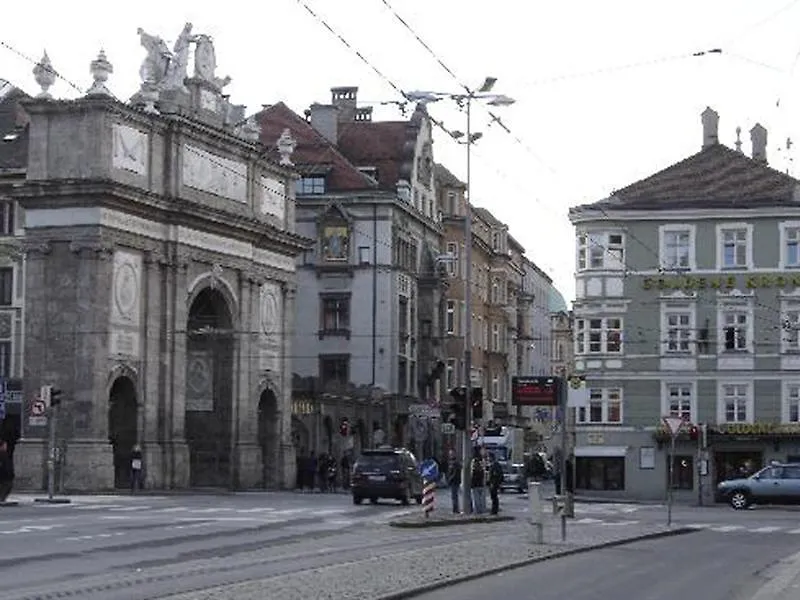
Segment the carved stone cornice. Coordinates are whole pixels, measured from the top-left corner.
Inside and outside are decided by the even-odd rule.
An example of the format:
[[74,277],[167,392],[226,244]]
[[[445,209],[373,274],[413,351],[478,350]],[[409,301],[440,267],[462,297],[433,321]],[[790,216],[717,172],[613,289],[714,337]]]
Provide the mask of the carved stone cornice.
[[94,258],[100,260],[109,260],[113,258],[114,250],[113,245],[105,242],[97,241],[82,241],[78,240],[70,242],[69,247],[70,251],[82,257]]
[[48,242],[27,240],[22,242],[22,251],[27,258],[42,258],[48,255],[52,252],[52,245]]
[[144,252],[143,261],[145,265],[152,266],[163,266],[167,264],[167,259],[165,255],[161,251],[157,250],[149,250]]

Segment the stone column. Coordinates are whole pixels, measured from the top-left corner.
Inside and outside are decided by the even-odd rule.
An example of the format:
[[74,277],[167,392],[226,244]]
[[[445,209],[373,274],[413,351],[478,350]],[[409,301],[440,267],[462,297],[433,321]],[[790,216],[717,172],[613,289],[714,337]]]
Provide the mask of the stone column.
[[256,380],[253,376],[253,355],[256,350],[253,340],[258,336],[257,330],[259,326],[257,306],[258,297],[254,292],[258,286],[251,274],[239,272],[239,329],[237,387],[237,393],[235,400],[238,404],[233,425],[236,436],[234,440],[234,464],[238,474],[238,488],[251,489],[260,485],[263,477],[261,450],[257,438],[258,417],[257,412],[258,398],[256,394]]
[[291,438],[292,398],[292,335],[294,328],[294,319],[296,288],[294,284],[284,284],[283,289],[283,316],[281,338],[282,342],[281,363],[281,379],[279,386],[281,397],[277,398],[279,423],[276,429],[279,433],[280,446],[279,451],[280,468],[278,482],[280,487],[284,489],[293,489],[296,481],[296,451]]
[[165,286],[164,268],[165,258],[160,252],[150,251],[145,254],[143,280],[144,316],[144,338],[142,364],[139,387],[140,419],[139,435],[144,456],[145,478],[145,486],[149,489],[164,487],[167,480],[165,455],[162,443],[164,436],[164,394],[160,393],[161,363],[161,321],[164,311],[163,297]]

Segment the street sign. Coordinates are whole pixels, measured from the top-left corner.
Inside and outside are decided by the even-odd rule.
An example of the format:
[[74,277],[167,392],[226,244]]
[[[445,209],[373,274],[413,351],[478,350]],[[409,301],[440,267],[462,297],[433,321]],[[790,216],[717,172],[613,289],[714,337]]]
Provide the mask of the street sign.
[[441,424],[441,433],[446,434],[454,434],[456,430],[454,424],[452,423],[447,422]]
[[34,416],[43,416],[46,412],[46,407],[45,403],[40,400],[36,400],[32,403],[31,410],[31,414]]
[[420,464],[419,469],[420,473],[425,480],[432,481],[437,481],[439,477],[439,470],[438,465],[435,460],[431,459],[427,459]]
[[673,436],[677,435],[683,426],[685,422],[682,417],[674,416],[664,416],[662,420],[670,433]]
[[40,389],[39,399],[44,402],[45,406],[49,406],[51,398],[51,392],[52,386],[48,385],[42,385]]
[[409,406],[409,411],[412,415],[420,417],[425,417],[438,418],[441,416],[441,412],[439,408],[431,406],[427,404],[413,404]]

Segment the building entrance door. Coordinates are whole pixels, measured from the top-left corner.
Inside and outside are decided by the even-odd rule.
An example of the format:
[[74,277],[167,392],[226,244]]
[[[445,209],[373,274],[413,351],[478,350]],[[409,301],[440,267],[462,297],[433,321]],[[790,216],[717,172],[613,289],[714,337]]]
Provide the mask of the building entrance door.
[[135,385],[130,378],[123,376],[115,380],[110,391],[109,398],[108,420],[109,440],[112,446],[114,470],[114,488],[128,488],[130,484],[130,463],[133,446],[137,443],[137,424],[138,412]]

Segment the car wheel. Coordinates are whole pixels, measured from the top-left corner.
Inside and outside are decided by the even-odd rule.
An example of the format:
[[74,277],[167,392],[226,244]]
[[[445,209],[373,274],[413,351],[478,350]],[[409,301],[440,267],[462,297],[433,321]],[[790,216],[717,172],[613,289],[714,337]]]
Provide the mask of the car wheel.
[[378,502],[378,498],[376,497],[371,497],[370,500],[371,504],[377,504]]
[[362,503],[363,499],[362,497],[357,496],[353,496],[353,502],[355,505],[359,505]]
[[741,490],[737,490],[732,493],[729,499],[729,502],[732,507],[737,510],[742,510],[747,508],[751,505],[751,500],[749,494],[745,491]]

